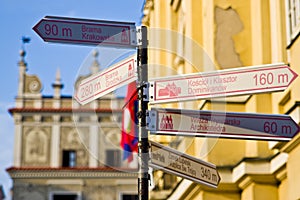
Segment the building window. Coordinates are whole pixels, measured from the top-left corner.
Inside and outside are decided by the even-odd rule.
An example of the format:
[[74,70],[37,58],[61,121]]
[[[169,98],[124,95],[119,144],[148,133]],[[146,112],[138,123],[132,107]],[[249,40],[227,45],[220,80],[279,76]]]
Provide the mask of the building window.
[[50,198],[48,199],[53,200],[80,200],[82,199],[81,196],[80,192],[68,192],[62,191],[58,191],[56,192],[50,193]]
[[114,149],[116,150],[106,150],[106,165],[109,166],[116,167],[120,167],[121,161],[121,159],[120,150]]
[[122,200],[138,200],[138,195],[134,194],[122,194],[121,199]]
[[76,151],[72,150],[63,150],[62,161],[62,167],[75,167],[76,165]]
[[78,200],[78,196],[75,194],[54,194],[53,196],[53,200]]
[[299,34],[300,30],[300,0],[286,0],[286,7],[287,25],[287,35],[288,45],[292,43],[296,38]]

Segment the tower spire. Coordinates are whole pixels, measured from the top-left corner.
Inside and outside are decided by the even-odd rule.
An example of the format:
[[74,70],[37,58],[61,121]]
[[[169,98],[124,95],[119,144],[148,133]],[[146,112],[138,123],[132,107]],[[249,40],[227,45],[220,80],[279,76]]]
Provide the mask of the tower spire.
[[58,68],[56,72],[55,82],[52,85],[52,86],[54,89],[54,98],[60,98],[61,96],[61,89],[63,88],[63,84],[61,82],[61,78],[60,69]]
[[27,65],[25,61],[25,57],[26,53],[24,49],[21,49],[20,52],[20,56],[21,58],[19,62],[18,61],[19,71],[18,90],[18,97],[22,97],[24,93],[25,89],[25,77],[27,69]]
[[91,74],[93,74],[97,73],[100,69],[100,65],[98,61],[98,58],[99,52],[95,49],[93,52],[94,61],[93,62],[91,66],[90,65],[90,70]]

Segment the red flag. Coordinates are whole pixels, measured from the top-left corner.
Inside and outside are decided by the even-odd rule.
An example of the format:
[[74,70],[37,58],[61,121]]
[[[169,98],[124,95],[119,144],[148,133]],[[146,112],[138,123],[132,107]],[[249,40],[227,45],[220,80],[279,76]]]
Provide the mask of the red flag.
[[133,159],[133,153],[131,152],[137,152],[138,150],[138,120],[136,115],[138,111],[137,91],[136,82],[134,81],[128,85],[127,94],[125,98],[125,104],[127,104],[124,108],[123,112],[122,121],[122,129],[121,142],[121,146],[123,149],[123,160],[128,159],[128,162],[131,162]]

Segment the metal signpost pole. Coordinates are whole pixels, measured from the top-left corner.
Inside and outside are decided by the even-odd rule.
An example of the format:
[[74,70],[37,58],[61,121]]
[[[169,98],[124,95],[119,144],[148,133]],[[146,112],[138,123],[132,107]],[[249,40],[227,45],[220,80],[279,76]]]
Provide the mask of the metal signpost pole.
[[146,128],[147,123],[146,121],[148,106],[149,99],[148,98],[149,94],[147,86],[148,84],[148,68],[147,64],[148,60],[147,45],[148,47],[147,27],[143,26],[140,28],[141,34],[141,38],[142,42],[140,46],[139,44],[138,51],[138,87],[140,88],[139,93],[139,114],[138,112],[139,120],[139,171],[138,184],[139,200],[149,200],[149,176],[148,172],[149,152],[148,131]]

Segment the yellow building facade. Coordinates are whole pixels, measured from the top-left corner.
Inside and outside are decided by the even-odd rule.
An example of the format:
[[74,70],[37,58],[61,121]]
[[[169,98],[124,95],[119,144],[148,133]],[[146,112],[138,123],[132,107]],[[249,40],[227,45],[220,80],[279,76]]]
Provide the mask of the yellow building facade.
[[[146,0],[144,8],[143,24],[149,27],[149,78],[218,70],[248,66],[279,63],[286,63],[298,74],[300,74],[300,41],[298,37],[300,32],[300,0],[163,0]],[[151,199],[188,199],[211,200],[295,200],[300,199],[300,167],[300,135],[298,134],[291,141],[287,142],[210,138],[194,138],[150,135],[150,139],[166,144],[195,157],[215,164],[221,177],[221,181],[216,190],[187,180],[165,174],[159,171],[154,172],[154,180],[155,184],[151,192]],[[232,97],[153,105],[153,107],[157,107],[236,112],[275,114],[289,114],[299,125],[300,117],[300,81],[298,77],[285,91],[274,93],[269,93]]]

